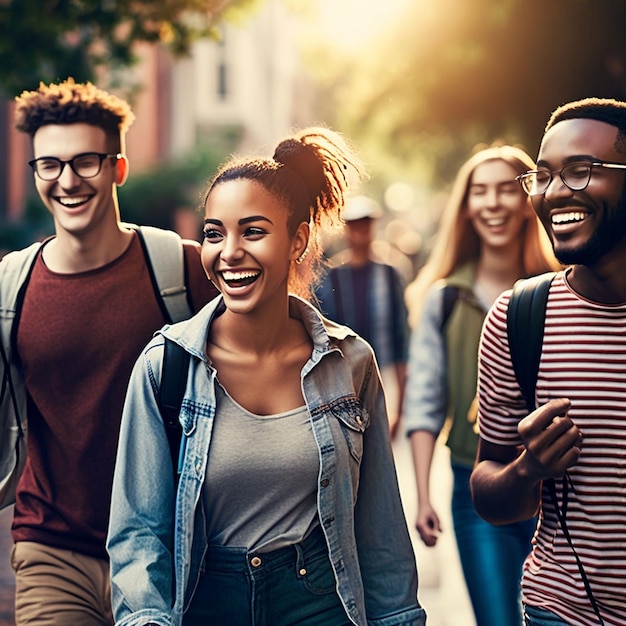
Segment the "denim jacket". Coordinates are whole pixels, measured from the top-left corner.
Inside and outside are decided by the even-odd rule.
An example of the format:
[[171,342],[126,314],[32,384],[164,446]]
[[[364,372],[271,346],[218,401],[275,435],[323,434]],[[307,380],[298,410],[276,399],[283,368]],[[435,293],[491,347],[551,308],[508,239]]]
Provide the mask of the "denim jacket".
[[[130,382],[123,415],[114,482],[107,548],[111,559],[113,609],[118,626],[153,624],[179,626],[198,581],[207,547],[203,506],[199,506],[215,412],[216,372],[207,357],[205,348],[210,320],[225,307],[221,297],[212,301],[190,320],[162,328],[137,360]],[[302,388],[319,452],[318,511],[335,575],[339,596],[352,622],[358,626],[423,626],[427,616],[417,601],[417,575],[415,558],[402,507],[389,437],[385,401],[376,361],[368,344],[349,329],[324,319],[310,304],[291,296],[291,315],[302,319],[313,341],[312,355],[301,371]],[[180,417],[184,435],[179,464],[179,484],[176,494],[167,440],[157,403],[163,348],[163,334],[176,341],[192,355]]]
[[[475,416],[471,411],[475,399],[478,363],[477,356],[480,335],[486,312],[485,306],[479,302],[473,291],[477,263],[468,261],[445,278],[434,283],[425,295],[422,316],[419,326],[412,331],[403,418],[407,436],[416,431],[427,431],[438,437],[446,425],[446,444],[450,450],[452,464],[471,469],[475,461],[478,439]],[[459,291],[447,321],[443,324],[444,290],[445,285],[456,287]],[[445,425],[446,418],[451,420]]]

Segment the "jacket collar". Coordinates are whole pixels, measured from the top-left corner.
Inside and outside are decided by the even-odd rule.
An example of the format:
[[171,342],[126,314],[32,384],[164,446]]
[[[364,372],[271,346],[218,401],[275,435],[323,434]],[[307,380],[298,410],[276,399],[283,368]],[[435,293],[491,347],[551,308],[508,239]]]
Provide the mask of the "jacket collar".
[[[313,342],[313,350],[314,360],[330,350],[338,349],[339,342],[349,336],[357,336],[350,328],[336,323],[322,316],[320,312],[311,304],[298,296],[290,295],[289,300],[290,316],[301,320]],[[208,303],[190,319],[174,324],[164,326],[158,333],[182,345],[186,350],[199,359],[206,360],[206,345],[208,330],[213,319],[225,311],[223,297],[219,295]]]
[[452,285],[470,292],[472,292],[477,268],[477,264],[476,261],[470,261],[455,269],[450,275],[445,278],[446,284]]

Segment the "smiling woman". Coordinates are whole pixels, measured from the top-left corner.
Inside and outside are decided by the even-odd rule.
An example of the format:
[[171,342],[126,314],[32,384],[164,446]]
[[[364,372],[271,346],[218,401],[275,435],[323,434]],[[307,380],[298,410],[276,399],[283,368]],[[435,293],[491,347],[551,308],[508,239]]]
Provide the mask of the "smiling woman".
[[[317,232],[339,223],[352,174],[362,174],[359,162],[342,137],[326,128],[307,128],[280,141],[271,157],[235,157],[221,166],[205,192],[202,266],[221,294],[188,322],[163,328],[138,359],[127,396],[114,483],[109,546],[115,616],[119,623],[140,623],[149,614],[153,622],[187,626],[264,623],[280,626],[295,624],[346,626],[425,626],[425,614],[418,602],[416,564],[400,496],[390,441],[384,391],[373,349],[351,329],[328,320],[312,305],[315,271],[323,257]],[[186,424],[179,464],[180,477],[176,482],[152,388],[162,370],[164,337],[181,345],[191,356],[180,420]]]

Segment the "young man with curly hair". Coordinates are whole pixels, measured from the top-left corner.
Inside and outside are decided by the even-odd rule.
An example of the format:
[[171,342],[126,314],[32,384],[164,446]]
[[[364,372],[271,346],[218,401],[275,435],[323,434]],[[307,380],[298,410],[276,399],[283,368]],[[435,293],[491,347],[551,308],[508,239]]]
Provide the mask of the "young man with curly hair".
[[[12,324],[11,343],[3,332],[3,343],[12,368],[19,373],[25,389],[28,430],[26,465],[17,486],[12,531],[15,544],[11,561],[16,574],[16,624],[62,624],[66,626],[102,626],[112,624],[109,571],[105,542],[109,515],[110,495],[123,402],[130,373],[137,356],[156,330],[172,319],[155,289],[153,272],[138,229],[121,223],[116,188],[128,178],[128,160],[124,152],[124,136],[134,117],[128,103],[90,84],[78,84],[70,79],[22,93],[16,100],[16,127],[31,136],[34,159],[30,161],[38,194],[53,218],[55,233],[40,245],[20,298],[19,317]],[[201,267],[199,243],[186,241],[181,242],[188,304],[192,311],[198,310],[217,293]],[[0,264],[0,309],[6,309],[4,298],[11,253]]]

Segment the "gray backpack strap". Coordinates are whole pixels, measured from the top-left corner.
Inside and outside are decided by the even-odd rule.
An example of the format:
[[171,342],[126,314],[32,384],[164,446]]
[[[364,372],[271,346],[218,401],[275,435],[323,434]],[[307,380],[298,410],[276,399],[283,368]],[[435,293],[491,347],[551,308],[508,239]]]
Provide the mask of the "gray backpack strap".
[[1,339],[6,349],[11,349],[13,345],[13,339],[17,330],[14,326],[13,321],[19,313],[24,289],[34,265],[38,253],[41,247],[41,242],[36,242],[26,248],[8,253],[0,263],[0,325]]
[[17,331],[16,321],[19,316],[24,290],[41,245],[36,242],[27,248],[7,254],[0,263],[0,509],[14,503],[16,486],[23,470],[26,459],[27,419],[26,412],[26,394],[24,382],[14,351],[14,336]]
[[16,307],[17,297],[20,290],[30,274],[36,256],[41,246],[41,242],[36,242],[23,249],[7,253],[2,259],[0,266],[0,315],[5,316],[9,313],[14,313]]
[[172,323],[188,319],[193,313],[188,300],[185,279],[184,254],[182,240],[180,236],[173,231],[147,226],[130,226],[137,231],[148,259],[156,291],[159,295],[168,321]]

